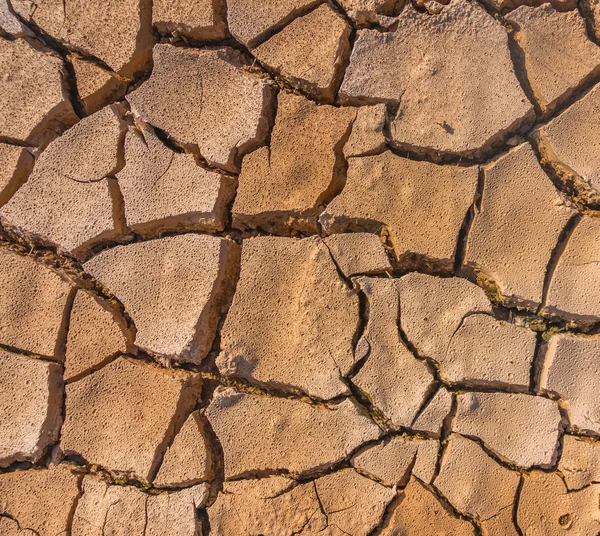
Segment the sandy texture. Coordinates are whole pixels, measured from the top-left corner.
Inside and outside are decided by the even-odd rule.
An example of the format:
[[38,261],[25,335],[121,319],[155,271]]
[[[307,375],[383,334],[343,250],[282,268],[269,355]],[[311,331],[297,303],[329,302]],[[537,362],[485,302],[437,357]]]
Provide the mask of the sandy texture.
[[576,10],[564,13],[556,11],[549,3],[535,8],[522,6],[510,13],[507,17],[508,21],[515,26],[515,37],[524,53],[525,66],[532,89],[541,108],[545,111],[551,110],[561,103],[579,86],[587,80],[592,79],[600,70],[600,49],[587,37],[584,20]]
[[[77,467],[67,464],[51,465],[47,468],[24,471],[14,471],[0,475],[0,495],[3,499],[0,503],[0,514],[10,516],[7,518],[1,517],[0,521],[6,519],[18,520],[18,527],[22,532],[16,531],[15,535],[26,536],[54,536],[67,532],[70,525],[72,510],[79,496],[81,482],[83,475],[77,472]],[[5,536],[5,528],[0,524],[1,533]],[[13,536],[11,532],[7,530],[6,534]]]
[[307,217],[314,216],[319,206],[339,188],[342,172],[341,151],[355,115],[353,110],[328,106],[319,106],[301,97],[282,93],[278,98],[278,107],[269,147],[262,147],[244,158],[235,202],[232,210],[233,224],[238,227],[259,227],[278,231],[284,227],[287,214]]
[[46,131],[70,124],[76,119],[69,101],[65,99],[64,90],[65,67],[59,57],[45,54],[35,49],[22,39],[11,41],[0,38],[0,70],[3,74],[0,80],[0,88],[3,98],[0,102],[0,136],[36,143],[49,136]]
[[0,0],[0,536],[598,536],[600,521],[600,0],[12,0]]
[[77,293],[72,306],[66,344],[65,369],[64,373],[65,379],[69,380],[93,370],[99,368],[114,356],[127,350],[127,338],[120,326],[116,323],[113,315],[88,293],[80,290]]
[[56,273],[32,259],[3,249],[0,253],[0,272],[2,291],[0,295],[0,336],[3,344],[23,350],[49,356],[55,356],[61,352],[58,346],[64,327],[63,322],[70,286]]
[[[19,232],[27,234],[74,254],[78,248],[87,246],[98,240],[117,237],[119,233],[114,219],[111,189],[112,173],[119,167],[119,141],[121,133],[121,121],[109,106],[81,121],[51,143],[38,159],[33,172],[25,184],[0,211],[0,221]],[[89,158],[90,151],[94,154],[95,158]]]
[[37,3],[32,0],[10,0],[16,12],[26,20],[30,20],[45,31],[68,46],[104,61],[109,67],[125,76],[131,76],[148,67],[151,53],[152,39],[150,23],[150,10],[148,4],[134,0],[68,0],[64,2],[52,0]]
[[[559,235],[574,212],[556,191],[551,181],[540,166],[529,144],[522,144],[489,166],[484,167],[485,187],[480,208],[475,216],[468,243],[467,261],[489,273],[491,278],[496,281],[503,295],[516,297],[534,302],[541,302],[547,265],[558,240]],[[525,173],[528,180],[522,180]],[[535,240],[530,239],[535,233]]]
[[0,467],[5,467],[16,461],[38,461],[44,454],[49,445],[55,442],[62,422],[60,392],[63,385],[58,364],[44,362],[4,351],[0,351],[0,426],[3,432],[0,444]]
[[354,378],[356,385],[369,397],[373,404],[385,414],[395,426],[409,426],[423,403],[432,383],[433,378],[425,362],[417,360],[401,340],[397,330],[399,308],[398,291],[396,282],[382,279],[359,278],[358,283],[370,302],[369,322],[357,348],[357,359],[362,359],[361,350],[369,352],[367,361]]
[[117,296],[134,322],[136,329],[136,344],[145,349],[185,361],[200,362],[210,349],[218,320],[219,308],[231,269],[232,257],[237,246],[231,241],[205,235],[190,234],[185,236],[170,237],[113,248],[105,251],[85,264],[85,269]]
[[220,230],[224,228],[225,211],[233,195],[233,181],[221,174],[206,170],[197,164],[193,155],[176,153],[168,148],[161,142],[152,128],[148,127],[140,131],[128,131],[125,143],[126,166],[116,175],[123,197],[127,225],[138,233],[151,236],[166,231],[195,228],[199,230]]
[[314,407],[295,400],[277,399],[240,393],[228,388],[219,388],[206,414],[224,449],[225,475],[229,477],[285,467],[296,473],[305,472],[340,461],[365,441],[376,439],[381,432],[349,399],[332,408]]
[[[131,362],[122,358],[109,364],[101,370],[67,386],[67,399],[65,421],[62,429],[61,446],[64,452],[78,452],[92,463],[120,472],[133,474],[143,481],[152,480],[169,438],[181,424],[182,415],[192,407],[199,392],[198,382],[189,377],[172,375],[149,366]],[[150,389],[154,392],[154,401],[149,401],[147,394]]]
[[290,81],[293,85],[319,98],[329,101],[333,100],[335,91],[340,79],[341,70],[349,53],[350,45],[349,40],[351,28],[336,11],[324,3],[312,12],[295,20],[267,41],[252,51],[259,61]]
[[[234,299],[222,331],[221,346],[222,351],[217,360],[217,365],[222,373],[269,385],[289,385],[302,390],[315,397],[326,399],[347,392],[347,387],[340,379],[350,371],[355,359],[351,345],[357,323],[358,299],[339,277],[329,251],[321,239],[315,237],[301,240],[296,239],[259,237],[245,242],[243,246],[240,277]],[[270,316],[263,316],[268,309]]]
[[361,226],[377,229],[384,225],[388,226],[392,243],[398,258],[406,254],[414,253],[442,260],[451,260],[454,256],[458,234],[466,214],[473,201],[477,182],[477,167],[458,168],[405,159],[388,151],[380,155],[350,159],[346,185],[342,193],[331,202],[323,213],[320,221],[327,232],[341,232]]
[[[515,129],[530,116],[532,108],[518,82],[510,58],[506,33],[503,27],[480,7],[465,0],[452,0],[438,16],[433,17],[419,12],[410,5],[399,16],[397,29],[392,33],[382,33],[376,30],[359,30],[350,60],[350,64],[340,90],[341,99],[351,103],[400,102],[399,108],[391,127],[393,142],[400,147],[424,153],[443,152],[464,155],[471,155],[485,152],[488,147]],[[454,51],[450,59],[446,51],[450,49]]]
[[215,40],[224,38],[228,35],[225,18],[225,6],[223,0],[180,0],[176,1],[166,0],[157,0],[153,3],[152,18],[154,26],[162,33],[168,33],[177,36],[183,36],[199,40]]
[[[262,144],[266,136],[268,123],[265,115],[271,96],[269,85],[266,81],[252,78],[241,69],[242,59],[238,52],[230,48],[202,51],[158,45],[153,50],[154,67],[150,79],[127,97],[135,113],[145,121],[165,131],[179,142],[197,146],[201,154],[209,163],[234,172],[239,166],[239,156]],[[171,84],[174,77],[179,81],[176,85]]]

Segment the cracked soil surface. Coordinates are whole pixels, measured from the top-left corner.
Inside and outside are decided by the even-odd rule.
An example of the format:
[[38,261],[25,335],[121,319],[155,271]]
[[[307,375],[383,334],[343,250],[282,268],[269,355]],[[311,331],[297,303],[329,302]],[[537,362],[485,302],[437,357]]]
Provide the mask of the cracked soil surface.
[[0,536],[599,536],[600,529],[600,2],[594,0],[35,0],[0,0]]

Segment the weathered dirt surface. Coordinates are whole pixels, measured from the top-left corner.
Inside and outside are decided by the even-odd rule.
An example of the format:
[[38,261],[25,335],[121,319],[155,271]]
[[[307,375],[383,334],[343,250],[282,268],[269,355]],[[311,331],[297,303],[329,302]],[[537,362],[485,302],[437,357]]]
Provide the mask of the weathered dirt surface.
[[0,536],[598,536],[600,523],[600,2],[594,0],[43,0],[0,0]]

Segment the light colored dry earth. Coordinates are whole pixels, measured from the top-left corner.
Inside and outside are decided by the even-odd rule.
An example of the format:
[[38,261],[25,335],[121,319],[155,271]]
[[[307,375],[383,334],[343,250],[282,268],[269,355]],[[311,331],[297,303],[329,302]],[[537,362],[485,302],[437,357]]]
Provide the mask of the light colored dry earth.
[[539,536],[600,534],[600,7],[599,1],[419,0],[0,0],[0,536]]

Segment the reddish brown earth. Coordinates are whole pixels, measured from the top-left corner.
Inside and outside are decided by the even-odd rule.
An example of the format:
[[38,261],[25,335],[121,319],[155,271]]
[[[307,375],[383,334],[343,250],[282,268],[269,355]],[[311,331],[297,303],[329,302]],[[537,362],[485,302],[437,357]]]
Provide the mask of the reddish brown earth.
[[597,536],[600,532],[600,7],[595,0],[45,0],[0,0],[0,536]]

